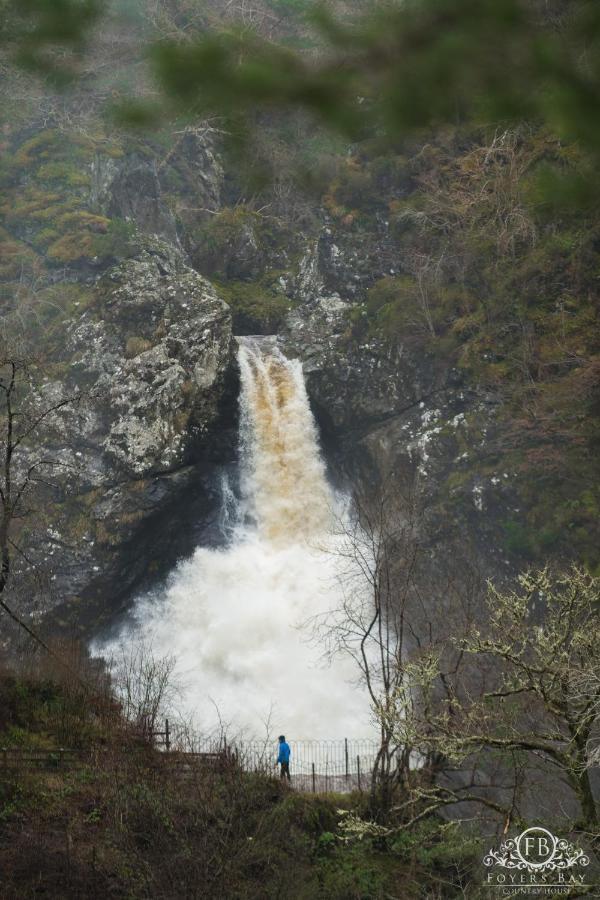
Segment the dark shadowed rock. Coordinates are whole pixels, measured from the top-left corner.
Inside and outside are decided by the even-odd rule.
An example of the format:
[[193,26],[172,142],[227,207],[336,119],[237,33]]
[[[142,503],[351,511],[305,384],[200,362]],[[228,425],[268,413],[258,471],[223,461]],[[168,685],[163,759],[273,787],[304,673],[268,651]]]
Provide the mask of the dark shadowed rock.
[[177,230],[174,216],[163,200],[156,161],[132,154],[117,162],[109,157],[97,157],[92,167],[91,201],[93,205],[102,210],[109,216],[124,220],[133,224],[139,232],[163,238],[178,244]]

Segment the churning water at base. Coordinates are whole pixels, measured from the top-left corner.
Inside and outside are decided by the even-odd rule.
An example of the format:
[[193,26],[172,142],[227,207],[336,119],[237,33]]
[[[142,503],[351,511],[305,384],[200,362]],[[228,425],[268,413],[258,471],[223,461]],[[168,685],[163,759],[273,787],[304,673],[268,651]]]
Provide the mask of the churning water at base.
[[[330,665],[322,662],[323,648],[312,643],[306,623],[341,605],[341,589],[335,573],[338,567],[332,533],[334,497],[329,489],[299,362],[287,360],[268,339],[245,338],[240,341],[239,357],[242,387],[240,401],[241,498],[224,486],[222,519],[229,529],[229,543],[221,549],[200,548],[174,571],[162,596],[150,595],[137,600],[132,621],[119,639],[151,641],[154,654],[176,656],[179,679],[184,685],[184,706],[200,730],[212,730],[219,718],[234,731],[260,735],[269,719],[273,732],[308,738],[364,736],[371,731],[366,693],[356,687],[358,671],[350,657],[336,657]],[[110,654],[110,644],[100,650]]]

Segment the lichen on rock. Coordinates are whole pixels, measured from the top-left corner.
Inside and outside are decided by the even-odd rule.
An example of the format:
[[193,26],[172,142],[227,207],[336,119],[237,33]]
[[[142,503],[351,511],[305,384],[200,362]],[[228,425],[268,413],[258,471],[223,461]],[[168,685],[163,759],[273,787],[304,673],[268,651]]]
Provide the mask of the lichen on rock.
[[[203,475],[215,441],[223,443],[223,411],[235,418],[232,383],[235,372],[230,310],[211,284],[188,266],[183,251],[159,239],[137,236],[135,255],[105,272],[94,286],[95,302],[67,324],[63,355],[70,365],[62,389],[84,391],[84,399],[75,412],[66,414],[61,439],[78,465],[77,483],[63,485],[63,496],[55,509],[56,523],[65,539],[61,546],[52,548],[54,562],[60,574],[56,588],[69,605],[77,597],[86,597],[86,619],[106,615],[109,606],[131,595],[131,588],[148,572],[173,563],[181,551],[181,540],[169,541],[169,528],[157,548],[153,546],[157,533],[177,511],[185,515],[185,498],[202,493],[206,512],[213,501]],[[77,535],[85,520],[86,541]],[[107,600],[106,585],[111,585],[110,604]]]

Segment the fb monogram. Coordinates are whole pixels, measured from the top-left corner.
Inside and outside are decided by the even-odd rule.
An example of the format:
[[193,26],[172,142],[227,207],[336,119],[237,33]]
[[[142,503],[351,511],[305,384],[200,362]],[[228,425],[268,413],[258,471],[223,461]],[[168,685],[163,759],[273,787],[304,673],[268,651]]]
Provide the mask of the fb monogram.
[[557,840],[549,831],[540,827],[533,827],[524,831],[517,839],[515,843],[515,850],[520,859],[530,868],[539,868],[547,866],[552,860],[556,852],[557,846]]

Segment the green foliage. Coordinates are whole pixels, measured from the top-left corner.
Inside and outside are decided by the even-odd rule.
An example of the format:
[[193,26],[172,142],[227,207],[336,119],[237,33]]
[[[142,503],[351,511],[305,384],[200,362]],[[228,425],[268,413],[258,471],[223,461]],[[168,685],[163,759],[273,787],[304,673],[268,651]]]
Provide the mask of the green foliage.
[[77,746],[85,743],[97,735],[97,728],[90,718],[89,704],[79,690],[57,682],[51,677],[41,679],[36,677],[25,678],[4,674],[0,678],[0,746],[30,748],[44,748],[50,746]]
[[234,207],[226,207],[199,225],[193,233],[195,246],[194,257],[200,270],[219,279],[253,279],[266,270],[270,261],[275,260],[285,247],[288,231],[283,222],[256,212],[248,206],[241,204]]
[[33,136],[22,144],[15,153],[13,159],[13,166],[28,168],[37,161],[48,158],[52,151],[56,149],[60,144],[60,133],[54,129],[48,129]]
[[[85,763],[50,766],[36,770],[18,769],[0,779],[0,857],[4,892],[22,895],[52,874],[53,887],[61,898],[116,894],[134,898],[153,896],[194,896],[202,884],[203,897],[289,897],[298,900],[379,900],[396,895],[400,884],[407,899],[419,897],[443,881],[447,897],[459,896],[472,846],[468,834],[462,847],[460,829],[443,834],[451,827],[434,821],[420,827],[414,838],[392,830],[390,838],[370,838],[348,843],[339,838],[340,808],[362,814],[368,795],[315,795],[292,792],[279,780],[258,773],[246,775],[233,767],[222,772],[193,768],[183,779],[177,766],[138,738],[110,702],[103,713],[97,696],[82,695],[64,672],[59,680],[39,674],[26,678],[5,672],[0,678],[0,746],[53,748],[63,743],[65,715],[70,728],[67,747],[83,746],[91,751]],[[34,856],[28,836],[33,830],[39,836]],[[102,728],[102,715],[109,716]]]
[[313,6],[312,0],[269,0],[269,5],[279,13],[305,16],[309,13]]
[[37,173],[38,178],[44,181],[57,181],[65,183],[71,187],[89,187],[91,179],[89,175],[80,171],[76,171],[67,163],[55,161],[40,166]]
[[[443,0],[427,0],[421,3],[378,6],[344,22],[321,6],[310,15],[324,51],[315,60],[247,31],[220,31],[181,43],[163,41],[152,49],[155,69],[168,97],[188,110],[192,104],[196,113],[243,116],[252,108],[303,107],[312,110],[328,125],[356,138],[382,125],[389,140],[427,126],[467,120],[478,122],[502,121],[512,123],[526,119],[542,121],[560,138],[578,140],[597,160],[600,149],[598,105],[600,90],[597,68],[582,61],[596,56],[600,37],[600,12],[597,5],[580,0],[571,4],[565,13],[542,12],[519,0],[458,0],[450,6]],[[574,181],[598,198],[591,167],[577,171]],[[563,171],[560,179],[566,184],[571,176]],[[497,53],[487,52],[492,43]]]
[[381,856],[375,852],[369,841],[361,844],[344,847],[336,846],[330,854],[321,858],[318,867],[318,877],[321,897],[333,900],[347,900],[347,898],[358,898],[362,900],[369,898],[384,898],[391,887],[389,873],[381,863]]
[[[548,567],[520,575],[514,588],[502,591],[489,581],[485,608],[479,622],[465,621],[459,633],[423,646],[401,668],[412,693],[418,691],[423,702],[413,704],[404,688],[398,692],[393,709],[381,707],[381,719],[390,725],[396,741],[438,761],[436,777],[426,790],[418,780],[410,785],[414,802],[427,803],[432,811],[440,804],[461,802],[460,791],[448,790],[439,778],[445,768],[466,765],[475,773],[483,761],[494,757],[502,767],[515,764],[517,757],[525,766],[531,758],[548,760],[580,805],[576,828],[595,832],[600,814],[589,774],[593,764],[590,754],[591,738],[597,731],[600,709],[598,702],[598,648],[600,644],[600,622],[598,618],[600,580],[574,565],[564,572],[552,573]],[[448,695],[437,694],[439,685],[448,685],[445,667],[448,654],[456,655],[457,661]],[[524,820],[522,786],[515,777],[511,811]],[[476,780],[470,788],[472,799],[483,800]],[[507,808],[500,802],[494,808],[503,815]],[[482,666],[486,666],[486,678],[481,680]]]
[[218,275],[229,275],[230,267],[236,263],[231,258],[240,248],[247,249],[251,252],[258,241],[257,234],[260,228],[260,220],[253,211],[241,205],[234,208],[225,208],[209,218],[196,234],[199,245],[199,252],[205,262],[206,268]]
[[14,238],[7,230],[0,228],[0,280],[7,280],[17,278],[24,272],[33,272],[37,267],[37,253],[24,242]]
[[373,329],[375,333],[383,333],[387,336],[404,339],[414,332],[423,333],[426,329],[426,325],[419,301],[419,290],[414,278],[408,276],[387,276],[375,283],[367,292],[367,312],[371,319]]
[[338,218],[357,212],[368,213],[374,210],[378,203],[377,193],[375,189],[375,182],[369,167],[360,165],[359,161],[354,157],[346,158],[340,163],[337,176],[331,186],[330,193],[325,199],[325,204]]
[[[238,29],[206,28],[216,21],[212,12],[181,1],[175,10],[166,5],[153,13],[158,28],[182,38],[166,40],[163,32],[149,50],[155,72],[164,89],[163,106],[171,116],[175,103],[188,115],[229,115],[232,133],[253,109],[309,109],[328,125],[356,139],[379,128],[380,139],[393,140],[432,125],[453,124],[457,121],[514,123],[527,119],[544,123],[553,134],[566,141],[576,140],[591,158],[574,171],[547,171],[538,182],[558,198],[585,205],[598,200],[594,170],[600,154],[600,77],[595,60],[600,42],[600,9],[590,0],[574,0],[563,8],[515,0],[434,0],[390,5],[351,3],[341,18],[336,9],[299,0],[270,0],[270,4],[285,21],[287,28],[268,27],[281,41],[268,40],[246,26]],[[64,81],[75,74],[77,57],[102,7],[94,0],[29,0],[25,3],[4,0],[4,40],[10,42],[18,64]],[[161,106],[126,101],[120,111],[130,123],[149,122]],[[301,47],[318,47],[318,54],[303,54]]]
[[112,218],[101,225],[97,229],[101,233],[95,234],[93,242],[93,252],[95,256],[117,260],[126,258],[134,252],[135,246],[134,242],[135,230],[135,224],[116,218]]
[[94,249],[95,245],[93,234],[85,231],[83,233],[79,231],[69,231],[48,247],[47,256],[51,261],[59,263],[70,263],[75,262],[84,258],[89,258],[95,255]]
[[535,554],[533,536],[523,524],[513,519],[509,519],[503,523],[503,527],[505,534],[505,543],[506,549],[510,552],[526,558],[532,558]]
[[2,0],[0,7],[1,21],[0,38],[11,45],[16,62],[25,69],[43,74],[61,87],[71,81],[76,73],[75,64],[85,45],[86,32],[94,23],[100,14],[101,6],[96,0]]

